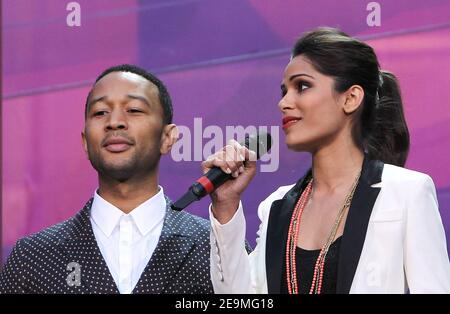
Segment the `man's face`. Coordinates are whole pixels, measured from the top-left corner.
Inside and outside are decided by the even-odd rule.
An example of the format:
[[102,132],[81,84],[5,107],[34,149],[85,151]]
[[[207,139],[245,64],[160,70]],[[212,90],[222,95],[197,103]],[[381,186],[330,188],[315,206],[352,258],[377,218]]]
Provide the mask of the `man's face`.
[[95,84],[88,101],[88,108],[84,131],[82,135],[84,147],[94,168],[98,171],[100,176],[114,179],[122,182],[132,177],[147,176],[153,173],[158,164],[161,154],[167,152],[161,150],[164,139],[163,110],[158,97],[158,90],[156,86],[141,76],[127,72],[112,72],[104,77]]

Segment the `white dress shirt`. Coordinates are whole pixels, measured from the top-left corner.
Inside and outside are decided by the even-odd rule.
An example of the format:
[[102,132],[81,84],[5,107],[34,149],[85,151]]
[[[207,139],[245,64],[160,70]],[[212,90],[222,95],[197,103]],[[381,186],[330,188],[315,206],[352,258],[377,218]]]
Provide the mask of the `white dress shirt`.
[[141,275],[149,261],[157,245],[163,226],[166,210],[166,201],[164,195],[163,188],[159,186],[158,193],[134,209],[128,214],[126,214],[116,207],[101,197],[96,191],[94,197],[91,210],[91,222],[97,243],[120,293],[126,294],[131,293],[138,282]]

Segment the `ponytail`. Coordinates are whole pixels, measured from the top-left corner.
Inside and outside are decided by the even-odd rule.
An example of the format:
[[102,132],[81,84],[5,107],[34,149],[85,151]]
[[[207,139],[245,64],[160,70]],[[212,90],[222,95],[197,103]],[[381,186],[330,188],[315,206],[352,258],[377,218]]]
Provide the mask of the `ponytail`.
[[338,29],[322,27],[306,33],[296,42],[292,50],[292,58],[301,55],[306,56],[320,73],[334,78],[336,91],[341,94],[353,85],[360,85],[364,90],[364,99],[360,110],[356,111],[352,134],[354,142],[367,154],[370,159],[381,161],[403,167],[407,158],[409,147],[409,134],[404,115],[399,87],[396,77],[391,73],[379,70],[379,63],[373,48],[358,39],[349,36]]
[[403,167],[407,158],[410,144],[408,127],[405,120],[401,96],[399,86],[397,79],[392,73],[385,71],[380,71],[380,80],[377,94],[375,98],[375,105],[372,112],[372,117],[369,117],[366,122],[371,124],[363,138],[364,147],[370,159],[379,160],[391,164]]

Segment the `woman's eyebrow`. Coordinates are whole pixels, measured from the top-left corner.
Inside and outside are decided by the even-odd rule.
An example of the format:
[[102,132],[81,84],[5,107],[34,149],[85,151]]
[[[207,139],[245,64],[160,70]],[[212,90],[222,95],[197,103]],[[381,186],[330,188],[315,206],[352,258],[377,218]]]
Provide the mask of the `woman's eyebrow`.
[[298,73],[300,74],[295,74],[290,77],[289,80],[290,81],[291,81],[297,77],[302,76],[306,76],[311,78],[314,79],[314,77],[310,75],[303,73]]

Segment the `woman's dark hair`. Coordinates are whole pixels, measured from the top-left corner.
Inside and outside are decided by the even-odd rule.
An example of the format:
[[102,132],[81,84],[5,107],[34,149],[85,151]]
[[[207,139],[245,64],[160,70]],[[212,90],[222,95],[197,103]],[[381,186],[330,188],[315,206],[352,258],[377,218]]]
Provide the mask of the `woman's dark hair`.
[[398,81],[392,73],[381,70],[374,50],[368,45],[361,41],[351,37],[338,29],[322,27],[306,33],[296,42],[292,50],[292,58],[301,55],[305,56],[320,73],[334,78],[336,92],[341,93],[347,90],[353,85],[360,85],[364,91],[364,97],[362,105],[355,113],[355,122],[352,132],[353,140],[370,158],[399,166],[404,166],[409,150],[409,133],[404,116],[401,96]]

